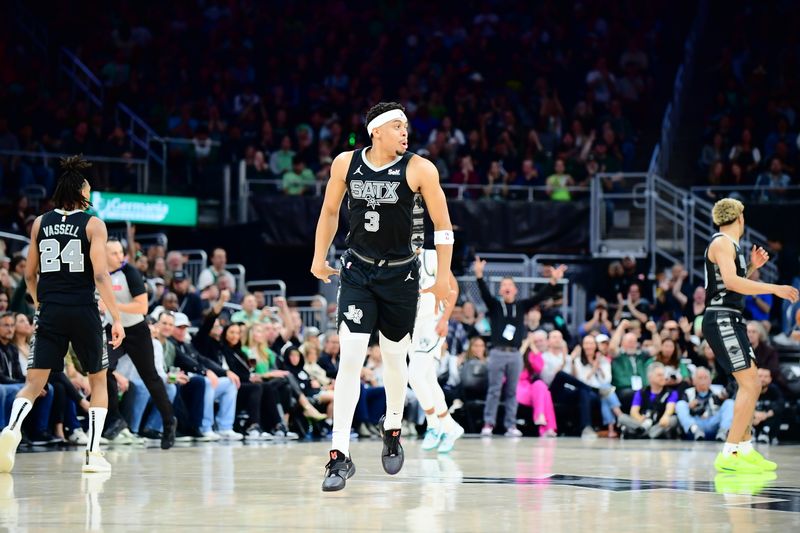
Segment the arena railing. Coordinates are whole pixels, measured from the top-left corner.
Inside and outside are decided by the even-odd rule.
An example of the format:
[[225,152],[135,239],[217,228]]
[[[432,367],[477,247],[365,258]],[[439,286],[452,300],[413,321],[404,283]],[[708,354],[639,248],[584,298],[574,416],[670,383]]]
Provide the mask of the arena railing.
[[[529,202],[543,200],[551,201],[548,195],[549,188],[544,186],[506,185],[476,185],[454,184],[444,182],[441,185],[449,199],[460,200],[468,199],[491,198],[502,200],[523,200]],[[240,160],[238,172],[238,204],[237,219],[239,223],[247,223],[249,215],[249,202],[261,187],[268,194],[282,194],[282,179],[273,179],[247,178],[247,168],[245,160]],[[315,181],[310,187],[314,196],[322,196],[328,181]],[[590,188],[583,186],[562,187],[572,194],[589,196]]]
[[47,59],[49,48],[49,33],[45,24],[31,12],[22,0],[14,0],[14,6],[15,20],[17,24],[30,38],[33,43],[38,49],[43,58]]
[[237,291],[242,291],[246,290],[246,270],[243,264],[226,264],[226,270],[232,274],[236,280],[236,287]]
[[318,328],[321,333],[326,332],[328,327],[327,300],[323,297],[319,295],[307,296],[292,297],[288,298],[288,303],[299,304],[294,307],[300,314],[303,324],[307,327],[312,326]]
[[668,175],[670,162],[675,138],[681,117],[684,111],[685,101],[689,96],[690,88],[695,70],[697,43],[706,26],[710,9],[710,0],[700,0],[697,5],[697,11],[691,28],[684,43],[684,58],[677,70],[673,85],[673,100],[667,104],[663,117],[661,128],[660,140],[654,149],[649,170],[653,173],[662,176]]
[[616,258],[627,255],[644,258],[649,250],[650,220],[647,216],[648,202],[649,173],[603,173],[598,175],[591,181],[590,194],[590,249],[593,257],[611,257]]
[[7,247],[4,251],[6,257],[11,257],[15,254],[21,252],[30,242],[29,238],[15,233],[0,231],[0,240],[7,241],[12,241],[10,242],[6,242]]
[[[59,70],[63,72],[72,83],[73,96],[78,88],[97,108],[102,109],[104,105],[105,87],[98,77],[83,62],[77,55],[64,46],[59,49]],[[124,103],[118,102],[115,111],[117,121],[122,124],[127,124],[127,133],[132,147],[137,147],[144,151],[145,159],[149,165],[151,161],[161,166],[162,174],[162,181],[165,181],[166,161],[158,152],[151,147],[151,143],[159,137],[153,129],[136,113]],[[145,180],[145,185],[142,191],[149,192],[149,181]],[[162,193],[167,190],[162,186]]]
[[[650,259],[649,276],[654,277],[657,270],[665,262],[671,264],[680,263],[684,265],[694,283],[704,278],[703,253],[708,241],[716,230],[711,219],[712,204],[699,196],[679,187],[652,173],[600,174],[592,183],[590,229],[590,248],[594,257],[620,258],[627,255]],[[747,227],[743,240],[749,246],[753,244],[766,247],[766,238],[762,233]],[[761,269],[763,280],[771,282],[777,279],[777,268],[771,261]],[[607,192],[602,180],[614,183],[613,192]]]
[[142,234],[135,234],[135,240],[146,250],[154,245],[163,246],[165,250],[169,250],[168,242],[168,238],[165,233],[159,232],[160,233]]
[[[148,185],[149,173],[146,159],[134,158],[124,158],[110,157],[88,154],[83,154],[84,159],[95,164],[93,168],[89,170],[90,176],[109,181],[111,172],[117,169],[125,169],[131,166],[135,167],[136,185],[137,192],[145,192]],[[0,155],[23,158],[23,163],[44,166],[57,175],[59,159],[75,155],[58,152],[12,150],[0,149]]]
[[800,186],[794,185],[777,188],[752,185],[741,185],[737,186],[696,186],[690,188],[691,193],[704,200],[712,202],[724,197],[734,197],[748,203],[765,204],[795,204],[800,203]]
[[183,255],[187,259],[183,266],[184,270],[191,281],[192,285],[195,285],[201,272],[207,267],[208,262],[207,253],[201,249],[189,249],[185,250],[174,250]]
[[247,291],[252,293],[258,291],[262,291],[265,297],[266,305],[270,306],[274,305],[274,297],[286,297],[286,285],[283,280],[275,279],[268,279],[266,280],[253,280],[246,282],[245,286]]

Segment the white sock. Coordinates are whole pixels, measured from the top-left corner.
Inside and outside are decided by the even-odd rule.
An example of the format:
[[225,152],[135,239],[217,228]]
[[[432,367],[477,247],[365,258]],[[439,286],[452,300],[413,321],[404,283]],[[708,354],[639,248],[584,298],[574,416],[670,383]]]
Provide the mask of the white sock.
[[752,441],[753,440],[746,440],[748,441],[743,441],[738,444],[738,452],[742,454],[743,455],[745,455],[749,453],[753,450]]
[[430,413],[425,413],[427,424],[427,428],[439,431],[440,429],[439,417],[434,412]]
[[739,451],[739,446],[738,444],[730,443],[726,442],[724,445],[722,453],[723,453],[723,456],[727,457]]
[[411,341],[410,335],[406,334],[400,341],[391,341],[380,332],[379,337],[381,352],[385,369],[384,378],[384,386],[386,395],[387,409],[384,425],[384,430],[401,429],[403,412],[405,404],[405,397],[408,384],[408,367],[406,360]]
[[89,432],[88,436],[89,440],[86,450],[90,452],[95,452],[99,451],[101,437],[108,409],[99,407],[90,407],[88,414],[89,414]]
[[360,374],[367,351],[370,335],[362,333],[351,333],[346,324],[342,323],[340,330],[340,352],[339,367],[336,378],[336,386],[334,390],[334,408],[332,442],[331,449],[340,451],[349,457],[350,430],[352,425],[354,412],[360,396]]
[[22,423],[32,408],[32,402],[22,397],[16,397],[12,406],[11,415],[10,413],[8,428],[18,434],[21,432]]
[[444,410],[445,416],[439,416],[440,429],[443,433],[447,433],[451,432],[454,428],[456,423],[450,414],[448,410]]

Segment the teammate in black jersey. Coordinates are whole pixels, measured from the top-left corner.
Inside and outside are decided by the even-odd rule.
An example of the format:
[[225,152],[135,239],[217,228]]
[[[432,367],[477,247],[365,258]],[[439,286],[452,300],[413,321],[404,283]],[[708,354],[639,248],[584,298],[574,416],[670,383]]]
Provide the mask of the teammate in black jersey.
[[793,302],[798,301],[798,291],[793,287],[761,283],[748,279],[754,271],[764,265],[769,259],[765,249],[754,246],[751,252],[749,266],[738,241],[744,233],[744,205],[736,199],[722,199],[715,204],[712,213],[713,221],[721,230],[713,236],[705,255],[706,283],[706,309],[703,320],[703,333],[714,353],[719,366],[733,375],[739,385],[735,401],[733,421],[723,450],[715,459],[715,467],[721,472],[755,474],[776,469],[776,464],[763,458],[751,445],[751,426],[756,402],[760,394],[761,386],[756,372],[754,351],[749,342],[742,313],[744,306],[744,296],[770,293]]
[[114,320],[111,345],[117,348],[125,337],[106,264],[107,229],[102,221],[84,212],[90,205],[90,185],[81,172],[91,165],[76,155],[61,161],[62,172],[53,197],[56,209],[38,217],[33,223],[25,276],[28,290],[37,309],[29,359],[26,383],[14,401],[9,424],[0,435],[0,472],[10,472],[14,467],[16,449],[21,439],[20,428],[33,403],[46,384],[50,371],[61,372],[70,342],[83,369],[88,372],[92,391],[89,413],[89,437],[82,471],[87,472],[109,472],[111,467],[99,450],[99,442],[107,410],[106,370],[108,365],[105,338],[95,295],[95,288],[105,302]]
[[[349,440],[354,410],[360,394],[359,378],[370,336],[374,329],[378,329],[385,370],[384,382],[388,409],[381,429],[385,432],[381,463],[388,474],[396,474],[401,469],[404,457],[400,439],[400,429],[408,378],[406,358],[410,346],[419,296],[418,261],[411,244],[414,195],[419,191],[427,205],[435,230],[434,238],[438,259],[437,277],[434,285],[424,291],[434,294],[437,307],[448,298],[453,236],[446,201],[435,166],[428,160],[408,152],[408,122],[401,104],[381,103],[369,110],[366,119],[372,146],[339,154],[333,162],[316,234],[315,251],[311,273],[328,284],[332,275],[339,274],[338,320],[340,343],[340,363],[335,391],[333,439],[323,487],[324,491],[341,490],[356,470],[349,456]],[[349,217],[348,250],[342,255],[340,271],[332,268],[325,259],[338,227],[339,209],[346,194],[348,198]]]

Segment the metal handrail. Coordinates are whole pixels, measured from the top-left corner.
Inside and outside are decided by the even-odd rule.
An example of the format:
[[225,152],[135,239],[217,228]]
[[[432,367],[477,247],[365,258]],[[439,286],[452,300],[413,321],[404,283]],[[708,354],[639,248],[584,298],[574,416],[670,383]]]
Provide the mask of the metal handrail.
[[[503,185],[489,185],[489,184],[477,185],[441,183],[442,189],[446,191],[457,191],[458,195],[455,199],[464,199],[464,193],[468,191],[474,191],[485,192],[486,188],[491,187],[506,190],[510,192],[526,192],[528,201],[533,201],[535,192],[546,193],[550,189],[546,186]],[[268,179],[258,178],[246,179],[248,185],[247,190],[247,196],[251,195],[251,185],[269,185],[274,186],[279,190],[282,186],[282,180],[274,178]],[[321,196],[327,185],[327,181],[316,181],[313,185],[316,196]],[[582,186],[570,186],[561,188],[571,192],[588,192],[590,187]]]
[[16,22],[30,38],[33,43],[40,51],[46,62],[49,51],[49,34],[45,25],[36,17],[32,14],[21,0],[15,0],[14,12],[16,13]]
[[[68,61],[59,61],[59,68],[72,80],[73,84],[81,89],[94,103],[99,108],[103,108],[104,94],[104,87],[102,83],[86,65],[75,54],[65,47],[61,47],[60,52],[60,57],[66,57]],[[78,74],[79,71],[88,81],[84,81]]]
[[[701,195],[708,191],[718,191],[723,192],[727,191],[734,192],[740,191],[745,192],[755,192],[763,190],[769,191],[774,189],[753,184],[751,185],[738,185],[730,186],[718,185],[698,186],[694,186],[689,189],[693,194]],[[784,187],[780,187],[780,190],[795,191],[800,189],[800,185],[789,185]]]
[[[0,149],[0,155],[6,155],[24,157],[41,158],[46,160],[50,159],[71,157],[76,154],[70,154],[58,152],[13,150]],[[144,159],[134,158],[129,159],[114,157],[91,155],[82,154],[82,158],[90,162],[105,163],[115,163],[145,165],[148,162]]]
[[226,270],[233,275],[236,281],[236,289],[240,291],[245,290],[246,286],[246,269],[244,265],[240,264],[226,264]]
[[30,238],[18,234],[2,231],[0,231],[0,239],[14,240],[19,241],[25,244],[30,244]]

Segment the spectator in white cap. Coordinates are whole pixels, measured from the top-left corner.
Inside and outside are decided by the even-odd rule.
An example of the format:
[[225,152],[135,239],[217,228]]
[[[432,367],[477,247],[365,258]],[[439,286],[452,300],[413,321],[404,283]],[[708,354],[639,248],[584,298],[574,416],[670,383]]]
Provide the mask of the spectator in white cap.
[[596,335],[595,339],[597,343],[598,347],[598,352],[607,358],[610,358],[609,348],[610,344],[610,339],[608,335],[602,333],[597,335]]
[[[175,345],[175,365],[191,376],[195,375],[204,376],[206,384],[202,424],[200,430],[199,440],[210,441],[219,440],[223,437],[227,440],[241,440],[242,436],[233,431],[237,393],[237,387],[230,372],[214,361],[199,352],[196,346],[187,340],[187,330],[190,325],[189,318],[183,313],[179,312],[174,315],[174,326],[170,340]],[[209,330],[213,325],[213,321],[205,321],[202,327]],[[215,402],[219,402],[219,409],[215,418],[214,409]],[[208,331],[199,331],[198,336],[208,336]],[[212,426],[216,418],[217,430],[215,433]]]

